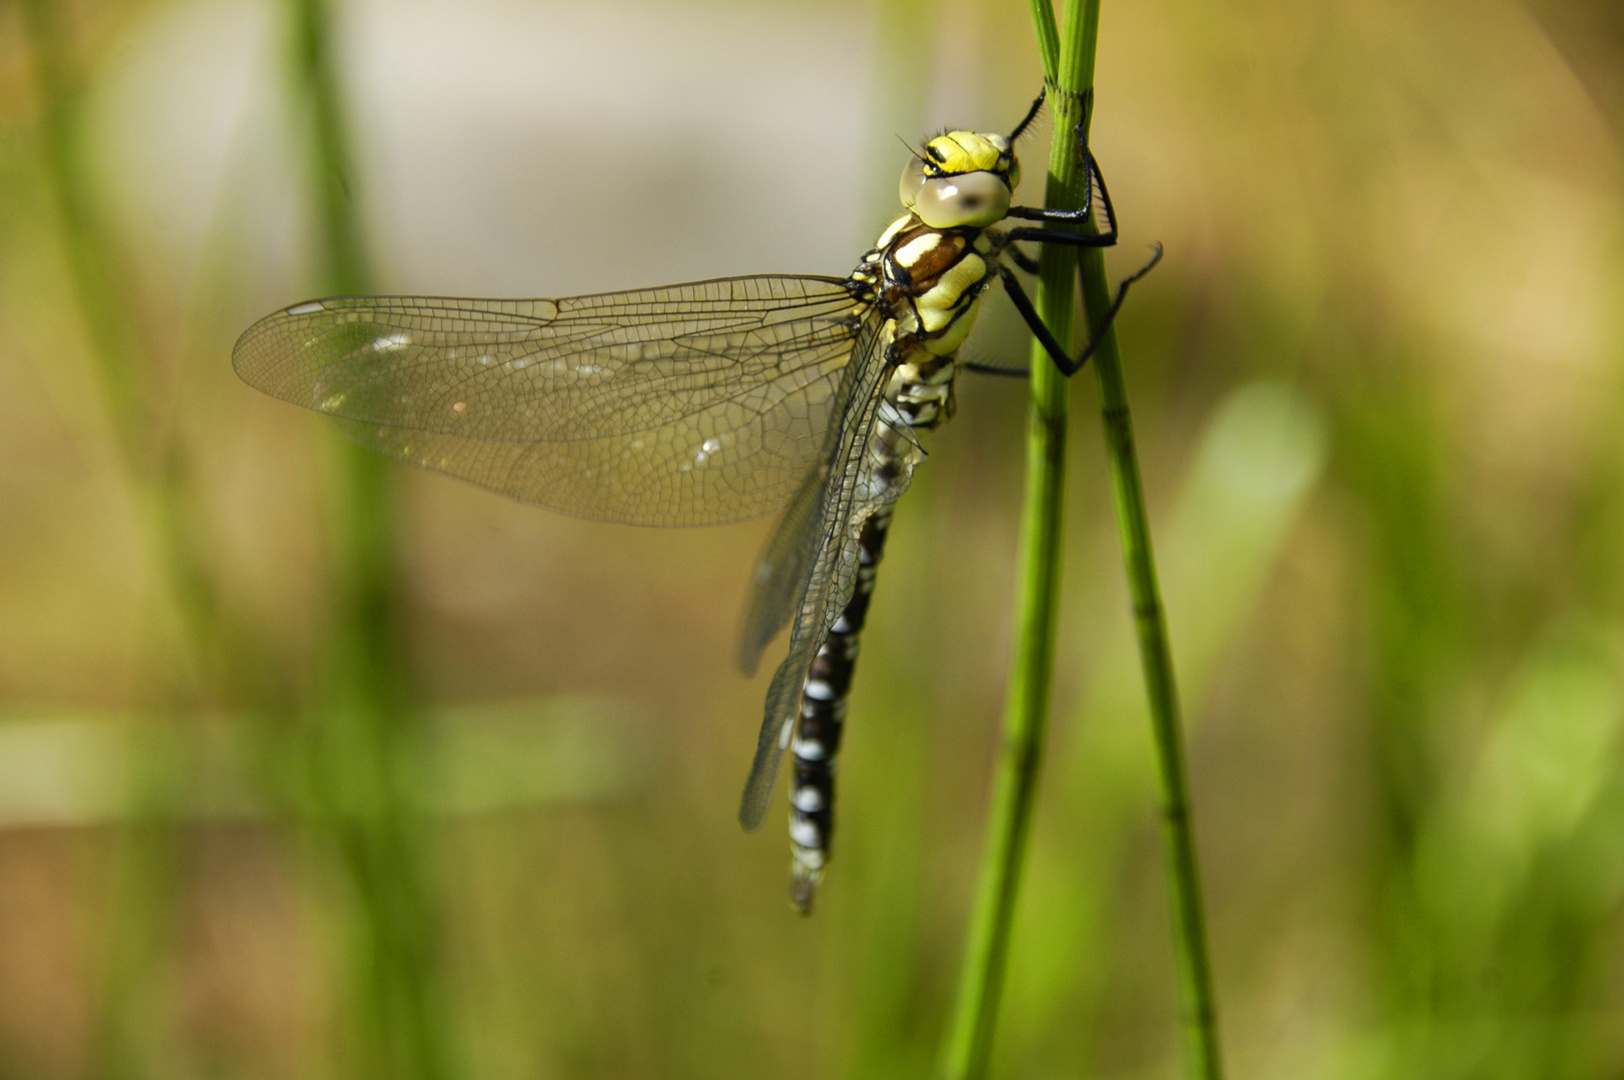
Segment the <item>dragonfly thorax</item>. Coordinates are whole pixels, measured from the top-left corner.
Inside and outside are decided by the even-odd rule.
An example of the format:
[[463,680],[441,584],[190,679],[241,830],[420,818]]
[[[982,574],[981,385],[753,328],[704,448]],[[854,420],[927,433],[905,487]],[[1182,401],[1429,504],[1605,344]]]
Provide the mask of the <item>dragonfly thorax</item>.
[[931,428],[952,416],[956,353],[972,327],[979,307],[979,298],[992,276],[993,245],[979,227],[935,228],[910,211],[892,223],[853,273],[849,282],[884,313],[892,375],[886,395],[910,427]]

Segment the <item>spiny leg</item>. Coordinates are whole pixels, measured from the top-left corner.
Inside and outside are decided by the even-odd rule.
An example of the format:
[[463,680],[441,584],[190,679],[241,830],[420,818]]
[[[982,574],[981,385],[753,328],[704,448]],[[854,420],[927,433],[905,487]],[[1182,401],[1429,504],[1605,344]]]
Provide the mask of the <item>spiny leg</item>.
[[1063,375],[1069,377],[1079,370],[1098,347],[1119,311],[1130,287],[1151,271],[1162,259],[1163,249],[1159,243],[1154,243],[1152,256],[1140,269],[1120,282],[1114,299],[1099,326],[1075,360],[1069,356],[1042,319],[1013,272],[1006,266],[1000,265],[998,269],[1010,299]]
[[[1047,225],[1066,224],[1087,227],[1093,216],[1094,194],[1097,188],[1106,224],[1102,231],[1075,231],[1051,228],[1014,228],[1002,234],[1006,257],[1026,272],[1036,272],[1036,261],[1014,245],[1017,240],[1077,247],[1113,247],[1118,239],[1118,228],[1113,204],[1103,176],[1086,142],[1082,121],[1074,128],[1078,154],[1086,172],[1087,182],[1083,206],[1075,210],[1023,207],[1011,207],[1007,217],[1041,221]],[[1148,263],[1119,284],[1116,296],[1090,341],[1074,360],[1041,319],[1012,270],[1000,262],[998,270],[1013,304],[1063,374],[1069,377],[1083,366],[1099,345],[1125,299],[1128,289],[1159,262],[1164,251],[1158,242]],[[980,367],[973,368],[991,374],[1010,374],[1007,370]]]
[[810,914],[814,895],[829,856],[833,822],[834,770],[859,642],[891,519],[891,507],[885,504],[864,522],[859,538],[859,571],[853,594],[811,664],[803,688],[801,710],[796,736],[791,748],[793,759],[790,823],[792,855],[791,905],[802,914]]
[[1085,170],[1086,180],[1083,205],[1076,209],[1012,206],[1005,215],[1010,218],[1038,221],[1048,225],[1067,225],[1088,227],[1094,216],[1094,194],[1098,191],[1104,218],[1104,228],[1093,231],[1075,232],[1057,229],[1016,228],[1006,233],[1011,239],[1069,243],[1078,246],[1112,247],[1118,240],[1118,228],[1114,208],[1103,174],[1085,141],[1083,128],[1080,122],[1075,130],[1079,158]]

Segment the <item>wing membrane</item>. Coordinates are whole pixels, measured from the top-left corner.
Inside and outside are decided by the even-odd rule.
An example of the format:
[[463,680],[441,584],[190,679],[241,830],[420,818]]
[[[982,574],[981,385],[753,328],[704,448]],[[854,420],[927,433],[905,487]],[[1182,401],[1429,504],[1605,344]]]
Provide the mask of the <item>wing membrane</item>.
[[745,675],[754,675],[766,647],[788,623],[807,583],[812,558],[817,554],[825,527],[822,517],[827,496],[828,469],[822,466],[811,471],[790,503],[758,561],[750,589],[735,662]]
[[830,427],[843,404],[840,391],[864,310],[834,278],[769,276],[713,280],[663,288],[552,300],[490,300],[404,297],[337,298],[298,305],[263,319],[244,334],[234,350],[234,366],[244,380],[269,394],[331,416],[348,436],[398,459],[468,480],[519,499],[583,517],[651,525],[698,525],[737,520],[776,509],[791,499],[826,449]]
[[[812,488],[801,491],[764,557],[769,572],[757,576],[740,650],[741,663],[754,663],[769,638],[792,619],[789,653],[776,671],[770,687],[755,756],[741,801],[739,820],[746,830],[758,828],[764,818],[783,752],[788,746],[798,719],[804,679],[811,662],[854,592],[858,570],[858,539],[864,521],[881,506],[896,499],[905,490],[922,452],[908,433],[891,428],[885,419],[883,395],[890,371],[883,359],[885,335],[879,319],[866,324],[848,372],[849,395]],[[883,455],[877,456],[876,428],[896,433]],[[795,517],[804,500],[818,509],[801,520]]]

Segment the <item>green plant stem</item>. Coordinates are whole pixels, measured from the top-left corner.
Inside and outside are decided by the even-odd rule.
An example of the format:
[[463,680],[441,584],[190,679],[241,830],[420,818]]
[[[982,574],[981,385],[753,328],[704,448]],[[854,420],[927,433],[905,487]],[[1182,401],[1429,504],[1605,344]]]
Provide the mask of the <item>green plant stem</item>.
[[[1216,1026],[1216,1012],[1196,852],[1178,699],[1164,612],[1159,591],[1123,373],[1114,332],[1109,329],[1093,359],[1100,387],[1110,479],[1150,708],[1161,793],[1161,807],[1168,868],[1186,1074],[1195,1080],[1219,1080],[1222,1074]],[[1090,312],[1107,310],[1111,298],[1100,251],[1085,251],[1080,266],[1086,303]]]
[[[385,459],[361,447],[337,440],[330,506],[334,549],[329,637],[324,676],[331,711],[307,740],[307,759],[320,814],[327,818],[356,902],[351,917],[352,1010],[361,1038],[346,1074],[390,1080],[441,1080],[452,1075],[449,1022],[439,960],[439,910],[426,855],[433,837],[413,794],[422,787],[423,735],[401,629],[403,604],[392,467]],[[312,184],[321,232],[324,292],[354,295],[370,290],[362,232],[352,193],[348,135],[327,0],[291,0],[296,90],[309,122]]]
[[[1048,713],[1061,568],[1066,437],[1068,422],[1067,384],[1041,346],[1034,342],[1014,655],[1006,706],[1003,745],[997,768],[978,891],[957,1001],[945,1044],[943,1075],[950,1080],[976,1080],[986,1074],[1006,968],[1015,902],[1028,839]],[[1068,6],[1065,39],[1058,39],[1049,0],[1033,0],[1033,14],[1050,86],[1049,105],[1054,121],[1046,195],[1048,207],[1081,207],[1088,180],[1080,168],[1072,129],[1085,118],[1085,93],[1091,85],[1099,0],[1081,0]],[[1036,304],[1041,316],[1060,341],[1071,340],[1074,316],[1075,249],[1049,244],[1042,253]]]
[[[1099,383],[1110,481],[1148,696],[1160,785],[1186,1074],[1194,1080],[1219,1080],[1222,1072],[1216,1025],[1216,1012],[1195,843],[1178,697],[1164,610],[1161,600],[1119,346],[1114,327],[1108,327],[1091,361]],[[1093,331],[1110,305],[1112,296],[1101,248],[1083,250],[1078,261],[1082,291]]]
[[[987,1071],[1041,758],[1051,682],[1062,543],[1067,386],[1040,345],[1034,341],[1015,649],[1005,724],[977,900],[955,1014],[949,1028],[944,1073],[951,1080],[979,1080]],[[1151,707],[1163,797],[1187,1072],[1200,1080],[1220,1078],[1214,1007],[1172,661],[1159,595],[1118,345],[1114,331],[1107,329],[1093,360],[1101,386],[1110,474]],[[1032,17],[1049,87],[1053,126],[1046,206],[1074,208],[1081,205],[1088,179],[1078,160],[1074,130],[1088,131],[1100,0],[1072,0],[1061,37],[1048,0],[1032,0]],[[1091,334],[1098,331],[1111,302],[1101,250],[1048,246],[1043,252],[1036,309],[1060,341],[1071,340],[1073,327],[1072,271],[1080,274]]]

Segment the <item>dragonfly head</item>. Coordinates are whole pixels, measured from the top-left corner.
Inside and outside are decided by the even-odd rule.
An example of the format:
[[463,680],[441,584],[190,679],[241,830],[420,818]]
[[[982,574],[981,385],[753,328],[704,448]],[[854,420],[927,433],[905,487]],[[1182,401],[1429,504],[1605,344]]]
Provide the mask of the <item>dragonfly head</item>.
[[903,205],[932,228],[985,227],[996,223],[1008,213],[1013,189],[1019,183],[1019,164],[1009,139],[1002,135],[954,131],[932,138],[920,153],[912,158],[902,174],[899,191]]

